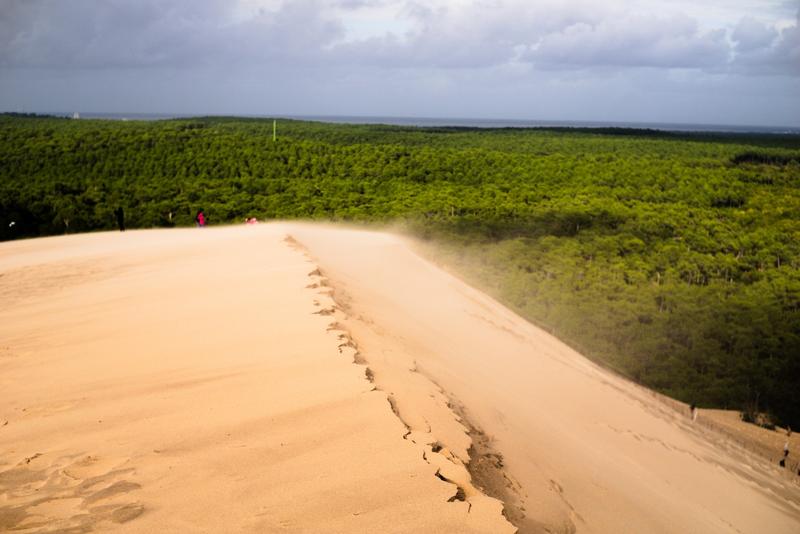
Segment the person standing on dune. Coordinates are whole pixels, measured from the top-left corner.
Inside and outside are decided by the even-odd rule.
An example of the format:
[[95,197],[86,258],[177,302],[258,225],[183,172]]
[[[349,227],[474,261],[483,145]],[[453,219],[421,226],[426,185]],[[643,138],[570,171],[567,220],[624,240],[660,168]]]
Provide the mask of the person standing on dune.
[[124,210],[120,205],[114,212],[116,219],[118,225],[119,231],[123,232],[125,231],[124,218]]
[[197,214],[195,219],[198,227],[203,228],[206,224],[206,219],[203,210],[198,210]]

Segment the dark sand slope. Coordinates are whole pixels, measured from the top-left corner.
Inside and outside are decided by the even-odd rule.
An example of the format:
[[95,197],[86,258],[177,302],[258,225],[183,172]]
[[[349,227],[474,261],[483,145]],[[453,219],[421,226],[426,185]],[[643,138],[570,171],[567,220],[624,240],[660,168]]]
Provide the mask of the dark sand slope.
[[657,399],[655,395],[597,367],[564,344],[418,256],[403,239],[384,234],[294,225],[289,232],[303,245],[330,280],[345,323],[363,358],[375,373],[375,383],[393,397],[396,411],[420,442],[434,440],[462,460],[466,454],[463,434],[427,403],[428,385],[408,385],[430,377],[455,404],[460,404],[470,423],[487,434],[490,447],[502,453],[506,479],[495,490],[506,488],[510,515],[523,531],[565,531],[615,533],[689,532],[800,533],[800,487],[773,466],[702,427]]

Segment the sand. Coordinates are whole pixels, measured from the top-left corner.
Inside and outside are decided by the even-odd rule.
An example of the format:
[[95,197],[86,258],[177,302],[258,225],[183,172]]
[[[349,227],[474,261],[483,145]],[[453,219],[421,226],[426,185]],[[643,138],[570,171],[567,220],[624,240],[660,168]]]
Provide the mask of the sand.
[[91,234],[0,244],[0,516],[0,531],[37,532],[41,529],[110,530],[141,532],[513,532],[501,514],[502,504],[492,498],[482,509],[454,499],[458,487],[437,477],[437,466],[424,460],[421,448],[402,438],[407,430],[393,412],[384,392],[377,391],[344,343],[324,311],[331,298],[311,286],[323,282],[303,253],[287,245],[280,227],[260,227]]
[[[524,532],[699,532],[800,533],[800,485],[788,473],[705,426],[702,415],[695,424],[676,405],[597,366],[544,331],[529,324],[503,306],[420,257],[408,241],[385,234],[312,228],[293,229],[292,235],[305,246],[337,290],[336,297],[351,319],[344,322],[370,366],[386,370],[376,374],[376,385],[398,398],[401,416],[417,431],[419,415],[404,417],[403,406],[417,410],[413,397],[403,401],[408,374],[398,362],[435,382],[462,410],[471,424],[486,436],[493,450],[502,454],[507,506],[516,509],[516,522]],[[448,429],[431,431],[440,442],[449,445]]]
[[[698,420],[700,424],[708,427],[744,448],[760,456],[773,464],[779,464],[780,460],[785,458],[785,467],[792,473],[798,474],[800,469],[800,434],[779,426],[769,429],[753,424],[744,423],[741,418],[741,412],[732,410],[710,409],[700,409]],[[787,458],[784,454],[784,448],[787,444],[791,453]]]
[[674,405],[605,371],[492,300],[420,257],[407,240],[393,235],[294,224],[104,233],[0,243],[0,531],[245,532],[514,532],[516,523],[521,532],[800,532],[800,485],[787,473],[699,421],[694,423]]

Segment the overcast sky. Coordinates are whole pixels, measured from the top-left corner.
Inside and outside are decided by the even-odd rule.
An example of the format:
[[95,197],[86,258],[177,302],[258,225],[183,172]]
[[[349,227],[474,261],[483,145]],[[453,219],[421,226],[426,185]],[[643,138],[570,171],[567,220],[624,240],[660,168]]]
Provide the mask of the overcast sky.
[[0,0],[0,110],[278,115],[340,115],[618,121],[800,126],[800,0],[206,0]]

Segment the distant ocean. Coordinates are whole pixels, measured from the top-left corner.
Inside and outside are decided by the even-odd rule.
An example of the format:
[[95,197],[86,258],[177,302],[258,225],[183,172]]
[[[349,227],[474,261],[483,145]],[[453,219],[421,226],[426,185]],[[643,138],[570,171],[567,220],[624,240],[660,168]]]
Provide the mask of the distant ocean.
[[[634,122],[531,120],[441,118],[370,116],[273,115],[235,115],[245,118],[278,118],[352,124],[383,124],[405,126],[434,127],[510,128],[558,127],[563,128],[630,128],[680,132],[764,133],[771,134],[800,134],[800,127],[788,127],[737,125],[699,124]],[[81,113],[80,118],[119,120],[160,120],[203,116],[198,114],[128,113]],[[54,113],[54,115],[73,116],[71,113]]]

